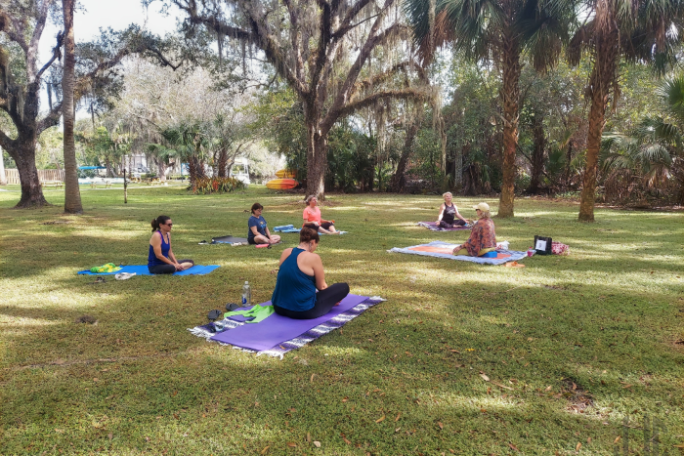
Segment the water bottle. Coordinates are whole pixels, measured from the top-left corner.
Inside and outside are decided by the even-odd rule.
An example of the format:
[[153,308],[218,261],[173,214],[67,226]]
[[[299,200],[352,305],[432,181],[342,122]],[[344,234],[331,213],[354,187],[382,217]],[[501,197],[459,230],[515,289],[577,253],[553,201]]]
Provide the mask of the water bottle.
[[251,305],[251,289],[248,281],[245,281],[245,283],[242,290],[242,307]]

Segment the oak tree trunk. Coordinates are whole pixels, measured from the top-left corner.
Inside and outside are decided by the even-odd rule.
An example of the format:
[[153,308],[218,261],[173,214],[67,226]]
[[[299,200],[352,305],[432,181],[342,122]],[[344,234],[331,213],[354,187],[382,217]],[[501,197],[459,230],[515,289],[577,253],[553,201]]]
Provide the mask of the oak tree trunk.
[[21,191],[21,198],[15,208],[24,208],[41,207],[49,204],[44,197],[36,166],[35,153],[35,139],[32,141],[24,139],[24,141],[18,141],[19,145],[16,150],[12,149],[7,150],[9,154],[15,161],[20,179]]
[[498,217],[514,217],[515,182],[517,173],[516,164],[516,152],[518,141],[519,101],[519,82],[521,70],[519,45],[515,39],[507,38],[503,44],[503,82],[502,95],[504,124],[503,131],[503,175]]
[[392,191],[398,193],[403,191],[405,187],[405,172],[413,147],[415,137],[419,128],[419,122],[414,122],[406,129],[406,136],[404,145],[396,171],[392,177],[390,183]]
[[327,134],[324,138],[321,134],[316,133],[308,145],[312,150],[313,159],[307,161],[307,195],[314,195],[320,200],[325,200],[325,176],[327,169],[327,151],[328,153]]
[[64,125],[63,139],[64,149],[65,193],[65,204],[64,208],[66,213],[79,214],[83,212],[79,188],[74,133],[74,119],[75,115],[74,96],[75,41],[74,36],[74,6],[75,0],[62,0],[64,24],[65,29],[64,40],[64,60],[62,86],[63,95],[62,108],[62,113]]

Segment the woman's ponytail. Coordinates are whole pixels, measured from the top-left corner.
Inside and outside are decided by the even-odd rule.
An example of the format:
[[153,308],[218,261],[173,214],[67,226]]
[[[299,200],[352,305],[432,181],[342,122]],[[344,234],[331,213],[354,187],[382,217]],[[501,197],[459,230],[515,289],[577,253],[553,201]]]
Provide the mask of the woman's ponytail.
[[162,215],[151,221],[152,231],[153,232],[159,230],[160,226],[166,224],[170,217]]

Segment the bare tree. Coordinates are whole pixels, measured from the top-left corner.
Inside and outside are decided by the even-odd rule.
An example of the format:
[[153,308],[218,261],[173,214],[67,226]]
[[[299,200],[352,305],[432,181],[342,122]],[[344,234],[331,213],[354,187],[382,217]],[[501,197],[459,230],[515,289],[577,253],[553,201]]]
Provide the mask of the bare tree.
[[[408,45],[409,28],[399,20],[402,17],[397,0],[386,0],[380,5],[370,0],[319,0],[310,2],[251,0],[166,0],[186,13],[188,17],[186,23],[189,32],[197,25],[202,25],[222,37],[239,41],[262,52],[266,60],[297,95],[304,108],[304,115],[307,132],[307,193],[325,197],[324,179],[327,168],[328,134],[337,121],[357,111],[388,99],[427,100],[432,95],[426,88],[392,85],[395,75],[411,71],[419,66],[410,58],[402,61],[392,58],[395,50],[397,54],[412,56]],[[373,61],[374,67],[370,64],[374,51],[384,50],[382,61]]]

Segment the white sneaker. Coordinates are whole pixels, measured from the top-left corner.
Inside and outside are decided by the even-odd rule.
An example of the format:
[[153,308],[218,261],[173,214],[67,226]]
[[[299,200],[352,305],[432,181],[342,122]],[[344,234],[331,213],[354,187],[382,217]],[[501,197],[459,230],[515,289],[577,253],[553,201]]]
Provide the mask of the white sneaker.
[[134,276],[138,274],[134,273],[124,273],[126,272],[122,273],[115,274],[115,279],[118,280],[125,280],[129,279]]

